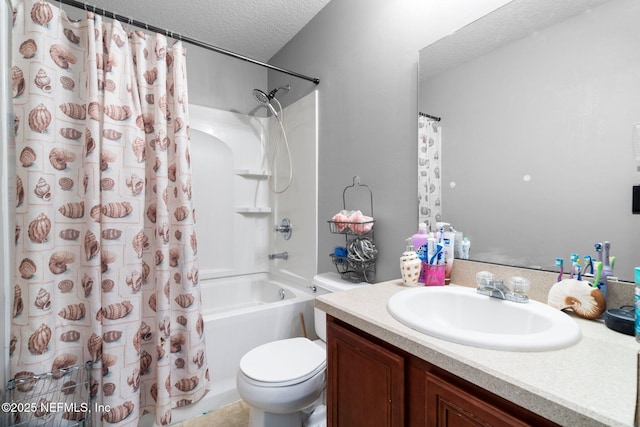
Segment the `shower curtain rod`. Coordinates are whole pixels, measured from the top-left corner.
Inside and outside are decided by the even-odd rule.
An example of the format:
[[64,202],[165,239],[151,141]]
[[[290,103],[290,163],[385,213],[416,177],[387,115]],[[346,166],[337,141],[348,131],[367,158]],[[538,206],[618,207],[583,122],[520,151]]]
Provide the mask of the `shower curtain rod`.
[[441,117],[439,117],[424,113],[420,112],[419,111],[419,115],[436,121],[441,121]]
[[61,3],[88,11],[141,28],[158,33],[163,34],[168,37],[180,40],[196,46],[200,47],[241,60],[276,71],[283,73],[312,82],[316,85],[320,83],[319,79],[301,74],[260,61],[228,50],[211,45],[166,29],[162,29],[112,12],[109,12],[103,9],[74,0],[54,0]]

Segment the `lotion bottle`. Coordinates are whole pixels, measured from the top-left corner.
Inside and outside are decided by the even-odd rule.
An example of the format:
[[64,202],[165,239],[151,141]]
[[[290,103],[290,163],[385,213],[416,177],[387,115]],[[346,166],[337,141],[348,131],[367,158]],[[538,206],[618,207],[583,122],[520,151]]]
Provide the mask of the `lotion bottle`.
[[428,236],[426,223],[419,223],[418,232],[411,237],[411,239],[414,250],[418,250],[427,243]]
[[418,284],[418,280],[420,276],[422,263],[414,249],[411,238],[406,239],[406,250],[402,255],[400,259],[400,267],[403,284],[407,286],[415,286]]
[[454,246],[455,232],[444,232],[442,240],[444,254],[445,272],[445,279],[450,279],[451,274],[453,266],[454,258]]

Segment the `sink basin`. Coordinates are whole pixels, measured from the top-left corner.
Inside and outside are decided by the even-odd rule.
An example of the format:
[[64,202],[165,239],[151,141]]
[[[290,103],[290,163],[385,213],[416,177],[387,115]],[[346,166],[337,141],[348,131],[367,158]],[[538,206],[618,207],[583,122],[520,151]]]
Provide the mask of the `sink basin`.
[[405,290],[393,295],[388,301],[387,309],[394,318],[405,325],[420,332],[449,341],[476,347],[510,351],[545,351],[566,348],[578,342],[582,336],[576,321],[564,313],[545,304],[535,301],[524,303],[512,302],[477,294],[475,288],[454,286],[422,287]]

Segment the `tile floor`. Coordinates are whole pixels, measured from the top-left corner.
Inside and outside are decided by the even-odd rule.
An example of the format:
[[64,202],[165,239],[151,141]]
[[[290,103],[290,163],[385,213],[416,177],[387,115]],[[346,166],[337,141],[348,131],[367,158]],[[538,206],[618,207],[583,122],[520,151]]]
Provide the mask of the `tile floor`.
[[174,427],[247,427],[249,419],[249,408],[243,401],[239,401],[212,412],[175,425]]

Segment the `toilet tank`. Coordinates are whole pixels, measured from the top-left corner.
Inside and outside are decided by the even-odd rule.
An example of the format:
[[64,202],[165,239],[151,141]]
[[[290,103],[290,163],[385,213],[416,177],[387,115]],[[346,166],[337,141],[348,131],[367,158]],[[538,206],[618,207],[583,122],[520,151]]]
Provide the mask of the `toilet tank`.
[[[316,290],[316,295],[322,295],[328,293],[343,291],[369,285],[369,283],[364,282],[356,283],[341,279],[341,275],[336,272],[330,272],[326,273],[322,273],[314,276],[312,283]],[[317,335],[322,341],[326,342],[326,313],[318,308],[314,308],[314,316],[315,330]]]

